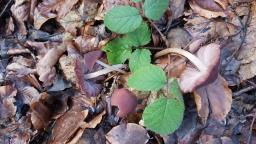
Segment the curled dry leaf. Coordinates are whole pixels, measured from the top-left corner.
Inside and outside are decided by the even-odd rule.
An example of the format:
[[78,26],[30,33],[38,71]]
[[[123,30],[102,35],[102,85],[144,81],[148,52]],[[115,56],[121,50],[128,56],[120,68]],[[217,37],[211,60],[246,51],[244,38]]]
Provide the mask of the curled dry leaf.
[[199,70],[196,68],[190,65],[191,66],[188,65],[182,73],[179,81],[181,89],[184,92],[191,92],[197,88],[203,85],[205,85],[211,83],[216,80],[216,79],[218,75],[218,70],[220,58],[220,46],[217,44],[212,43],[202,47],[198,50],[197,54],[196,54],[198,59],[201,61],[204,66],[204,70]]
[[38,64],[36,65],[36,69],[39,76],[39,80],[43,82],[44,82],[43,86],[49,86],[53,83],[56,71],[54,66],[58,61],[61,56],[66,50],[66,46],[62,45],[59,46],[51,49],[47,52],[43,58],[39,60]]
[[19,31],[22,35],[26,35],[27,33],[26,27],[24,22],[28,19],[30,7],[30,1],[24,0],[19,0],[15,1],[15,3],[11,8],[12,13],[17,23]]
[[137,105],[137,99],[135,95],[130,91],[127,89],[124,88],[120,89],[115,89],[112,95],[111,100],[111,105],[113,106],[117,106],[119,110],[118,111],[117,116],[122,117],[122,118],[127,116],[129,114],[136,111],[135,110]]
[[146,130],[141,126],[133,123],[127,123],[129,124],[125,124],[117,126],[111,129],[106,135],[107,140],[112,144],[121,144],[119,143],[128,144],[145,144],[148,142],[149,138],[149,137]]
[[219,121],[224,120],[229,111],[230,111],[232,102],[232,92],[228,87],[227,82],[220,76],[212,83],[197,89],[194,91],[195,101],[196,103],[199,116],[205,120],[207,119],[210,111],[211,110],[213,118]]
[[85,74],[97,70],[98,65],[95,64],[96,62],[100,57],[102,53],[103,52],[97,51],[92,51],[94,52],[90,52],[84,55],[84,61],[76,60],[75,67],[76,78],[76,82],[79,88],[83,94],[85,94],[90,97],[93,96],[97,96],[100,92],[102,88],[102,85],[97,83],[96,82],[98,78],[88,80],[85,78]]
[[99,50],[97,46],[95,46],[96,42],[96,38],[94,37],[86,37],[80,36],[76,38],[74,42],[74,44],[80,52],[84,54],[91,51]]
[[74,84],[76,83],[75,68],[75,59],[69,56],[63,55],[64,56],[60,57],[59,62],[64,75],[66,79]]
[[15,100],[14,97],[16,96],[17,92],[16,88],[14,88],[14,87],[10,85],[5,85],[7,86],[1,86],[0,89],[0,119],[4,119],[14,116],[16,111],[16,106],[14,104]]
[[51,116],[51,112],[50,112],[49,108],[48,108],[43,104],[40,102],[35,102],[31,104],[32,113],[31,116],[31,121],[35,129],[40,130],[46,128],[46,127],[50,121]]

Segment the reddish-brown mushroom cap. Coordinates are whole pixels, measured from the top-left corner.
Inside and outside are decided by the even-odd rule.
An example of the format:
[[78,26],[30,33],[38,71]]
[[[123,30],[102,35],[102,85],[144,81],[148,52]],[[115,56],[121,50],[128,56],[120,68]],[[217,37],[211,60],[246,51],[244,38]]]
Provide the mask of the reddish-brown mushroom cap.
[[159,52],[155,54],[155,58],[171,53],[181,55],[187,58],[194,65],[187,65],[187,66],[180,76],[180,77],[179,81],[181,90],[186,93],[187,92],[192,92],[197,88],[203,85],[204,85],[208,84],[212,82],[217,78],[218,74],[218,68],[220,60],[220,45],[213,43],[200,48],[197,53],[196,56],[182,49],[176,48],[168,48]]
[[113,106],[117,106],[119,110],[118,111],[117,116],[122,117],[122,118],[126,116],[130,113],[135,112],[135,111],[137,104],[137,99],[135,95],[131,92],[128,90],[124,88],[120,88],[122,89],[115,89],[112,95],[111,100],[111,105]]
[[191,92],[195,90],[197,88],[203,85],[205,85],[213,82],[217,78],[218,74],[218,68],[220,60],[220,46],[217,44],[212,43],[212,44],[207,45],[199,49],[196,55],[204,65],[206,69],[204,70],[199,70],[193,66],[187,66],[187,67],[183,72],[180,77],[180,81],[179,79],[181,90],[184,92]]

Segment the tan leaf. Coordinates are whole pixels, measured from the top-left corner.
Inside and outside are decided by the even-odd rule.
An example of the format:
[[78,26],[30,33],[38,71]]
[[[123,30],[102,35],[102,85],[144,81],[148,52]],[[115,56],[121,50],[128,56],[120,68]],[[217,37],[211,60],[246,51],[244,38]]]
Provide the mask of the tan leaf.
[[14,97],[16,96],[17,92],[16,88],[14,88],[14,87],[10,85],[5,85],[7,86],[1,86],[0,89],[0,102],[1,100],[0,107],[0,119],[5,119],[15,115],[16,111],[16,106],[14,104],[15,100]]
[[224,78],[223,78],[220,76],[212,83],[197,89],[194,91],[195,99],[199,116],[205,120],[207,119],[210,111],[211,111],[213,118],[220,121],[223,120],[224,120],[231,108],[232,100],[232,92],[228,87],[227,83]]
[[133,123],[127,123],[129,124],[125,124],[117,126],[111,129],[106,135],[107,140],[112,144],[122,144],[120,143],[127,144],[145,144],[148,142],[149,138],[149,137],[146,130],[141,126]]

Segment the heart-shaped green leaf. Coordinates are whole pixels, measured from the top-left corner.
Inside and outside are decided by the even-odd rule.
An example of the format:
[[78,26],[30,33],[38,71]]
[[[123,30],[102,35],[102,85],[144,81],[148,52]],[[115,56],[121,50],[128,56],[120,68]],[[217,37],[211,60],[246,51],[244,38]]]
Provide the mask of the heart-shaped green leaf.
[[151,36],[150,31],[147,24],[144,21],[136,30],[127,34],[125,38],[128,40],[131,45],[136,47],[141,46],[148,44],[151,40]]
[[160,68],[154,65],[150,65],[152,64],[145,66],[137,70],[129,77],[128,82],[128,86],[137,90],[146,91],[157,91],[164,87],[164,86],[166,83],[166,76],[164,71]]
[[139,69],[140,68],[150,64],[151,60],[151,52],[149,50],[145,49],[136,49],[132,54],[129,61],[129,67],[132,72],[133,72]]
[[132,50],[128,44],[127,40],[126,39],[118,38],[111,41],[105,46],[103,50],[106,52],[108,61],[111,64],[119,64],[123,63],[129,58],[130,58]]
[[178,129],[182,122],[185,108],[183,98],[179,89],[178,83],[175,79],[170,85],[170,92],[168,97],[161,97],[145,108],[143,115],[144,125],[151,130],[162,135],[166,135],[172,133],[177,129]]
[[145,0],[143,7],[144,11],[146,17],[153,20],[159,20],[164,13],[167,9],[168,8],[168,4],[169,0]]
[[109,11],[108,11],[104,18],[104,23],[108,29],[109,28],[111,31],[122,34],[131,32],[138,28],[140,25],[142,21],[142,17],[141,17],[139,12],[136,8],[129,6],[118,6],[113,8]]

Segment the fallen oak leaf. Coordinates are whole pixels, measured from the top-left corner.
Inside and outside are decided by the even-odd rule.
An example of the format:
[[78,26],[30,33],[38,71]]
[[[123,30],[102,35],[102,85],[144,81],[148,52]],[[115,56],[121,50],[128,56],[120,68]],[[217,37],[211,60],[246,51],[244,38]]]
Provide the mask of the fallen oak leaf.
[[219,77],[212,83],[197,89],[194,92],[195,100],[197,107],[197,109],[199,116],[205,120],[206,120],[209,114],[210,108],[212,113],[213,118],[220,121],[224,119],[230,110],[231,109],[232,99],[232,92],[228,87],[227,83],[224,78],[221,77],[221,76],[217,76]]

